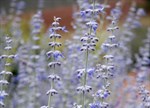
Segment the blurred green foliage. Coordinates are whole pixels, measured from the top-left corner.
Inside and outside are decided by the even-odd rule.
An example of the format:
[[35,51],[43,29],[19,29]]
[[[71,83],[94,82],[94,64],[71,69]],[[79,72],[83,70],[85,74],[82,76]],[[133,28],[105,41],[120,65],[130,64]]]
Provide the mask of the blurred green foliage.
[[134,30],[135,34],[136,37],[134,38],[130,44],[131,44],[131,48],[132,60],[135,61],[135,54],[138,54],[139,52],[139,48],[143,46],[144,44],[143,45],[143,40],[146,39],[147,35],[147,31],[146,27],[142,27]]

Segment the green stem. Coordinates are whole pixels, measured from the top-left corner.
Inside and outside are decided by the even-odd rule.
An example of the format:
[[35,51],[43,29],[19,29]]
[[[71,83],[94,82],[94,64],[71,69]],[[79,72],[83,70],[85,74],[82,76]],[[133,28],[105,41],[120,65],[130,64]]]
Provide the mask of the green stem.
[[[7,70],[7,66],[5,64],[8,63],[8,58],[6,58],[5,62],[4,60],[4,72],[8,71]],[[4,80],[6,79],[6,75],[5,73],[2,77],[3,81]],[[2,92],[4,88],[5,90],[5,86],[3,87],[2,83],[1,85],[1,90]],[[5,53],[8,57],[9,54],[8,50],[7,49]]]
[[51,94],[49,94],[49,99],[48,104],[48,108],[50,108],[51,102]]
[[[88,54],[89,56],[88,52],[88,48],[86,51],[86,56],[85,69],[84,75],[83,86],[87,85],[86,84],[87,74],[88,62]],[[85,108],[85,92],[84,91],[82,96],[83,98],[82,107]]]
[[83,95],[82,99],[83,97],[82,108],[85,108],[85,93],[84,91],[82,97]]
[[[48,108],[52,107],[51,106],[52,96],[50,92],[48,102]],[[51,89],[53,89],[54,85],[54,80],[51,80]],[[53,73],[54,75],[55,72],[55,66],[54,64]],[[53,40],[53,42],[56,42],[56,37],[54,37]],[[56,49],[54,45],[53,50],[54,52]],[[54,34],[56,34],[56,31],[54,31]],[[53,61],[55,61],[55,58],[53,58]],[[55,22],[56,22],[56,21],[55,20]]]
[[[86,52],[86,56],[85,61],[86,59],[85,65],[85,69],[83,83],[84,88],[85,87],[87,78],[87,74],[88,64],[88,60],[89,52],[87,47]],[[83,92],[82,97],[82,108],[85,108],[85,92]],[[90,20],[94,19],[94,16],[95,12],[94,14],[95,6],[95,0],[93,2],[93,12],[92,19]],[[89,34],[90,36],[92,32],[92,27],[90,27]],[[89,43],[90,41],[91,40],[86,41]]]
[[[52,96],[50,92],[48,102],[48,108],[50,108],[52,99]],[[52,81],[51,79],[51,89],[53,89],[54,83],[53,79]]]
[[[86,54],[85,61],[86,59],[85,64],[85,69],[83,83],[84,88],[86,85],[87,76],[88,62],[89,52],[87,47],[86,52]],[[82,108],[85,108],[85,92],[83,92],[82,97]],[[95,0],[93,0],[93,11],[91,19],[92,21],[94,19],[95,11],[94,13],[95,9]],[[90,26],[89,35],[91,35],[92,31],[92,26],[91,28]],[[90,40],[88,40],[87,43],[90,43]]]
[[87,74],[88,62],[88,57],[89,53],[88,55],[89,52],[87,48],[86,52],[86,56],[85,69],[84,80],[83,84],[85,87],[86,83]]
[[[37,101],[36,98],[37,100],[36,96],[36,93],[38,93],[38,89],[37,82],[38,84],[37,79],[36,67],[37,69],[36,64],[38,60],[37,58],[34,58],[32,61],[34,65],[32,70],[33,72],[31,75],[33,76],[33,80],[35,84],[35,87],[33,89],[34,93],[32,98],[34,102],[35,101]],[[34,51],[33,49],[31,53],[36,56],[39,55],[39,51],[41,50],[38,49],[34,49]],[[38,45],[38,40],[33,40],[33,45]],[[35,37],[39,37],[39,33],[36,33],[32,35]],[[38,107],[39,105],[38,101],[37,103],[35,103],[34,107]]]

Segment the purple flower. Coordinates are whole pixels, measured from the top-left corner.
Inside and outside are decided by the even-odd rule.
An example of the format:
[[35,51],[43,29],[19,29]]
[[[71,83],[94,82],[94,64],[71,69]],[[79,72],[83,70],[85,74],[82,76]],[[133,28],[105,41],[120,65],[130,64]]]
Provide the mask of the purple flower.
[[117,20],[122,13],[121,14],[121,10],[114,8],[116,9],[111,10],[111,16],[113,16],[117,18]]
[[60,51],[55,51],[53,54],[55,59],[58,59],[60,57],[64,57]]
[[25,2],[23,1],[19,1],[17,5],[18,10],[23,10],[21,9],[25,8]]
[[86,18],[87,16],[91,16],[93,13],[93,16],[95,16],[101,13],[104,13],[104,6],[102,5],[96,5],[94,9],[92,4],[90,7],[89,5],[89,8],[85,10],[80,12],[82,18]]
[[89,104],[90,108],[102,108],[101,104],[98,102],[94,103],[91,103],[90,106]]
[[88,68],[87,72],[89,76],[90,77],[94,76],[95,69],[93,68],[89,69]]
[[62,31],[67,32],[68,32],[68,29],[67,31],[66,26],[63,26],[62,29]]
[[107,98],[110,94],[110,91],[107,89],[102,89],[98,90],[98,92],[96,94],[96,96],[102,98],[103,99]]
[[141,16],[145,16],[146,15],[145,11],[141,8],[140,7],[137,11],[137,15]]
[[0,102],[2,100],[3,101],[5,97],[0,95]]
[[51,27],[50,26],[49,30],[51,34],[54,33],[55,30]]
[[49,58],[52,57],[56,58],[54,59],[59,59],[60,57],[64,57],[60,51],[56,50],[57,51],[50,51],[46,53]]
[[82,18],[86,18],[86,14],[85,11],[81,11],[80,13]]
[[98,27],[98,23],[94,21],[90,21],[86,23],[87,27],[91,28],[90,27],[94,30],[95,33]]

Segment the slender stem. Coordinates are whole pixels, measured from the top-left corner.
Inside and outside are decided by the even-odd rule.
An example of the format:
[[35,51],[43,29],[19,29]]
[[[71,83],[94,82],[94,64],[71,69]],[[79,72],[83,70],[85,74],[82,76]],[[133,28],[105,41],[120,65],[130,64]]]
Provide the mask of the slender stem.
[[85,69],[84,80],[83,84],[85,87],[86,83],[87,74],[88,62],[88,58],[89,52],[87,48],[86,52],[86,56]]
[[49,99],[48,104],[48,108],[50,108],[51,102],[51,94],[49,94]]
[[[52,96],[50,92],[48,102],[48,108],[52,107],[51,106]],[[51,89],[53,89],[54,85],[54,80],[51,80]],[[55,73],[55,64],[54,66],[52,75],[53,74]],[[53,42],[56,42],[56,37],[54,37],[53,40]],[[56,49],[54,45],[53,50],[54,52]],[[53,61],[55,61],[55,58],[53,56]],[[54,31],[54,34],[56,34],[56,31]],[[55,20],[55,22],[56,22],[56,21]],[[55,25],[55,27],[56,27],[56,26]]]
[[[32,61],[34,65],[33,69],[32,72],[33,70],[32,76],[33,74],[33,79],[35,83],[35,88],[34,86],[33,90],[35,93],[33,95],[33,101],[36,101],[36,93],[38,93],[38,88],[37,84],[38,84],[37,80],[37,76],[36,67],[37,69],[36,64],[38,60],[37,58],[34,58]],[[41,50],[37,49],[34,49],[32,52],[32,54],[36,56],[39,55],[39,51]],[[40,40],[35,40],[32,38],[34,43],[32,44],[34,45],[38,45],[38,41]],[[35,33],[34,32],[33,37],[39,37],[39,33]],[[33,106],[38,107],[39,105],[39,103],[38,102]]]
[[[87,47],[86,52],[86,54],[85,61],[86,59],[85,64],[85,69],[83,83],[84,88],[86,85],[87,76],[88,62],[89,52]],[[82,108],[85,108],[85,90],[82,95]],[[94,19],[95,11],[94,13],[95,9],[95,0],[93,0],[93,14],[91,20]],[[89,34],[90,36],[92,32],[92,27],[90,27]],[[88,40],[87,43],[90,43],[90,40]]]
[[[50,108],[52,99],[52,96],[50,92],[48,102],[48,108]],[[51,80],[51,89],[53,89],[54,84],[54,80]]]
[[[88,62],[88,54],[89,56],[88,52],[88,48],[86,51],[86,56],[85,69],[83,82],[83,86],[87,85],[86,84],[87,74]],[[85,92],[83,92],[82,99],[83,97],[82,106],[84,108],[85,108]]]
[[[8,62],[8,57],[7,57],[4,64],[5,66],[4,67],[4,71],[7,71],[7,66],[6,65]],[[6,50],[6,56],[10,55],[9,54],[8,50]],[[6,77],[6,74],[4,74],[3,79],[3,81]]]
[[[8,72],[8,66],[5,64],[9,63],[9,58],[8,58],[10,52],[6,49],[6,51],[4,51],[4,54],[8,57],[5,58],[4,59],[4,70],[3,68],[4,73],[1,77],[1,80],[7,80],[7,75],[5,74],[7,70]],[[0,86],[1,92],[4,91],[6,90],[4,89],[8,88],[4,85],[2,84],[0,85],[1,87]],[[10,44],[6,43],[7,44],[6,47],[10,46],[8,45]],[[1,101],[6,101],[4,100],[0,99],[0,101],[3,100]],[[7,41],[7,39],[5,40]],[[4,102],[4,103],[5,103],[6,102]],[[2,106],[1,105],[1,107],[2,107]]]
[[82,108],[85,108],[85,93],[84,91],[82,97],[83,101],[82,104]]
[[[8,63],[8,56],[4,62],[4,72],[6,72],[8,68],[7,68],[6,64]],[[9,54],[9,51],[7,49],[5,52],[6,56],[10,55]],[[1,90],[2,92],[4,88],[5,90],[5,85],[4,87],[2,83],[1,85]],[[6,74],[4,74],[2,78],[2,80],[5,80],[6,78]],[[6,47],[7,47],[7,46],[6,45]]]

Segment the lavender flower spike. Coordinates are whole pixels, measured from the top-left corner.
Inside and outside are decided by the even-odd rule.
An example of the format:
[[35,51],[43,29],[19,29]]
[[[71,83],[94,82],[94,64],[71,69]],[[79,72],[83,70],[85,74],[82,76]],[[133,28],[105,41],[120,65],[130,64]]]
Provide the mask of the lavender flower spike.
[[48,79],[50,79],[51,85],[50,83],[50,88],[47,92],[46,94],[49,96],[48,102],[47,106],[43,106],[40,108],[54,108],[51,106],[53,106],[52,102],[53,96],[56,96],[54,95],[58,94],[58,92],[55,88],[55,83],[56,83],[61,80],[61,77],[57,75],[56,70],[57,67],[61,66],[60,58],[64,57],[63,56],[62,54],[58,49],[57,51],[57,47],[60,47],[61,45],[61,43],[57,42],[57,39],[61,38],[61,35],[56,32],[60,30],[66,32],[67,32],[66,28],[65,27],[61,27],[59,23],[59,21],[62,19],[59,17],[54,17],[54,21],[51,26],[49,30],[50,33],[49,38],[53,40],[50,43],[49,41],[49,45],[51,48],[52,49],[45,54],[49,57],[47,58],[51,58],[53,60],[49,63],[48,64],[49,68],[50,66],[51,71],[50,76],[49,74]]
[[87,81],[88,75],[91,76],[93,75],[91,74],[93,74],[95,70],[93,68],[89,68],[89,56],[90,52],[95,51],[95,47],[97,42],[98,42],[98,38],[96,37],[96,33],[98,26],[98,22],[97,24],[96,18],[97,18],[99,13],[103,13],[103,11],[104,7],[102,6],[98,6],[100,5],[96,3],[96,0],[93,0],[92,3],[93,4],[90,4],[88,8],[82,11],[81,12],[81,16],[86,19],[84,19],[86,23],[85,23],[88,30],[89,31],[84,32],[84,36],[80,39],[82,43],[83,43],[81,48],[80,50],[85,53],[85,65],[84,69],[81,69],[77,71],[78,73],[78,78],[81,78],[82,80],[82,85],[78,87],[77,86],[77,91],[82,94],[82,100],[81,105],[82,103],[82,108],[86,108],[87,106],[86,98],[87,92],[88,94],[91,90],[92,92],[92,87],[88,85],[88,79]]
[[5,103],[4,103],[6,96],[10,95],[6,92],[6,87],[9,83],[7,80],[7,76],[10,75],[12,75],[12,72],[9,71],[9,67],[12,65],[10,61],[10,59],[14,59],[16,56],[17,55],[10,54],[10,52],[12,49],[12,44],[11,46],[12,42],[12,39],[10,37],[6,36],[5,38],[6,42],[6,45],[4,49],[5,54],[1,55],[1,59],[5,60],[4,61],[4,67],[3,65],[4,69],[0,72],[0,88],[1,86],[0,93],[0,106],[5,107]]

